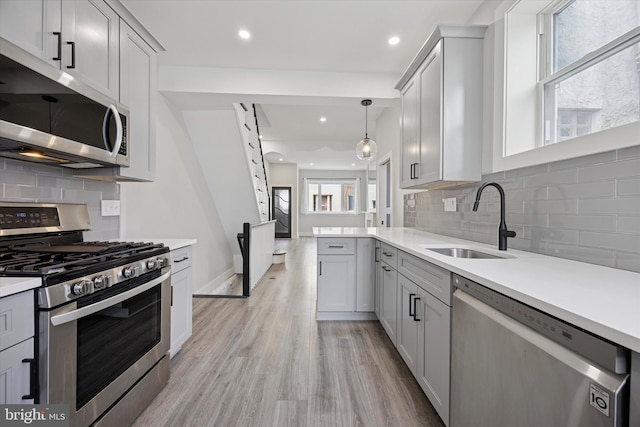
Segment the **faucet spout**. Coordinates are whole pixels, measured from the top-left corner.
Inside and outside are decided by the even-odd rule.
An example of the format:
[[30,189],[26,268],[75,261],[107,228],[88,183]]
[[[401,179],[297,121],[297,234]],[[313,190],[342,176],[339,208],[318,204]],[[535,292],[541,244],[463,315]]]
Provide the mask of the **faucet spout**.
[[500,222],[498,230],[498,246],[499,250],[507,251],[507,238],[517,236],[515,231],[508,230],[505,219],[505,196],[503,188],[498,183],[492,182],[484,183],[479,189],[478,189],[473,207],[473,211],[477,211],[482,192],[488,186],[492,186],[496,188],[500,195]]

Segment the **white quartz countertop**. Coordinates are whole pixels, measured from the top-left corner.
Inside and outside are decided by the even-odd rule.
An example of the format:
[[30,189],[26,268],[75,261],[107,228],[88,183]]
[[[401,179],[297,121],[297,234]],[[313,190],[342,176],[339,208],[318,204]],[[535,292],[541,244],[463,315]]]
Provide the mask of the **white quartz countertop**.
[[[511,249],[503,253],[490,245],[404,228],[345,228],[323,227],[313,229],[315,237],[373,237],[492,289],[637,352],[640,352],[640,273],[633,272]],[[510,257],[505,259],[472,259],[456,258],[429,251],[427,247],[466,247]]]
[[21,292],[39,287],[41,284],[41,279],[38,277],[0,277],[0,298],[11,295]]
[[116,239],[113,239],[118,241],[137,242],[146,242],[161,243],[168,247],[171,251],[178,249],[188,246],[194,245],[197,243],[197,239],[189,238],[165,238],[143,237],[123,237]]

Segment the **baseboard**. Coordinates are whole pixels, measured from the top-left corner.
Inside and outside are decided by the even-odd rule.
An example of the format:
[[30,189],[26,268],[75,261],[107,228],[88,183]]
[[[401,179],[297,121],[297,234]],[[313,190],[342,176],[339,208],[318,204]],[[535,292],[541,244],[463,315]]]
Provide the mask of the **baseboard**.
[[379,320],[374,312],[340,312],[333,311],[329,312],[316,312],[316,320],[319,321],[352,321],[375,320]]
[[193,292],[193,295],[204,294],[209,294],[223,284],[223,283],[236,274],[233,268],[230,268],[222,273],[214,279],[206,284],[196,291]]

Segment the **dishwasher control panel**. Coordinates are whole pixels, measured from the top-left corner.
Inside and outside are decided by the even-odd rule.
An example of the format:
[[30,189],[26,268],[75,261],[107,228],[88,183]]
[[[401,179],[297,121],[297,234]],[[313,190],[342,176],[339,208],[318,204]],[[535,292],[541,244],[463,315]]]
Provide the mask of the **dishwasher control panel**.
[[626,348],[612,343],[559,319],[490,289],[480,284],[458,275],[454,273],[453,278],[454,289],[458,289],[470,295],[503,314],[525,325],[563,346],[569,348],[617,374],[628,374],[628,364],[629,352]]

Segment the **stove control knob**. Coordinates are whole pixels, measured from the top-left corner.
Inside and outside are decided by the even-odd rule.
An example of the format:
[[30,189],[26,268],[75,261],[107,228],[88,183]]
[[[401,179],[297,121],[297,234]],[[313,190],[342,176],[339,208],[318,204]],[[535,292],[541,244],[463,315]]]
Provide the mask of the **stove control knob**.
[[83,280],[83,281],[75,283],[72,287],[71,289],[72,293],[76,296],[82,296],[88,293],[90,293],[90,289],[91,281],[87,280]]
[[156,260],[148,260],[146,264],[146,266],[148,270],[152,270],[156,269],[157,266],[158,268],[158,264]]
[[169,266],[169,262],[167,258],[165,257],[160,257],[162,258],[158,258],[157,260],[159,267]]
[[93,279],[94,289],[99,290],[99,289],[103,289],[109,286],[109,277],[107,276],[98,276]]
[[140,268],[136,266],[128,266],[130,267],[125,267],[122,271],[122,275],[126,278],[138,277]]

